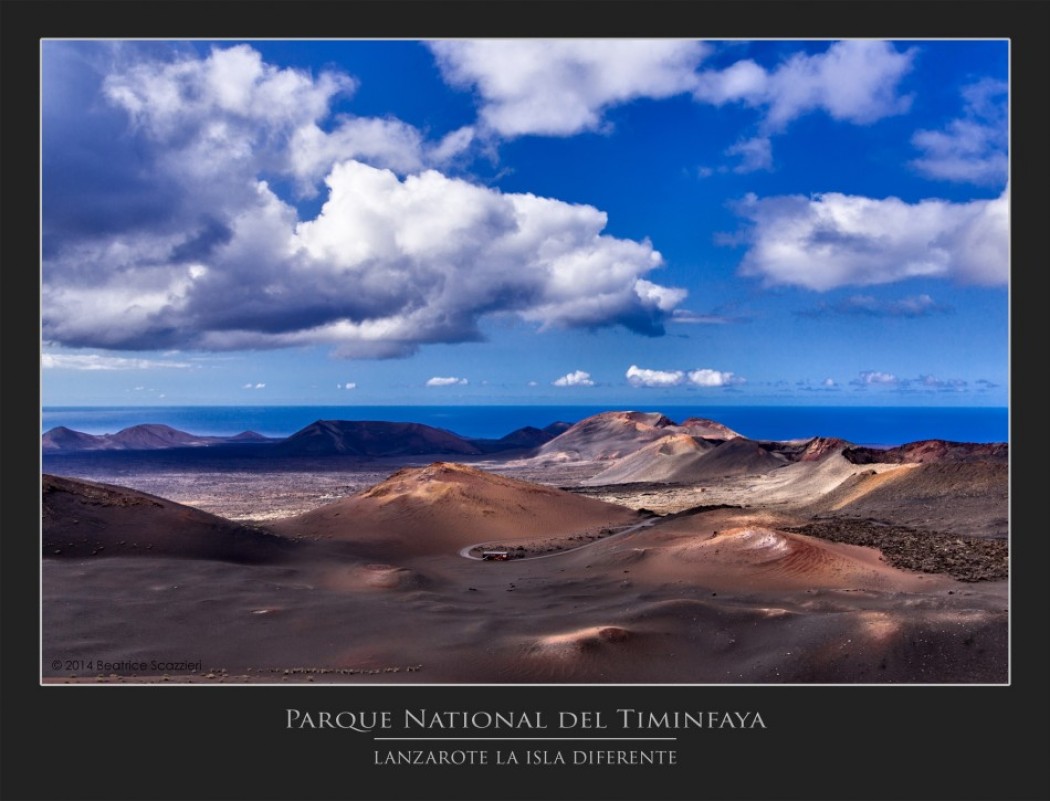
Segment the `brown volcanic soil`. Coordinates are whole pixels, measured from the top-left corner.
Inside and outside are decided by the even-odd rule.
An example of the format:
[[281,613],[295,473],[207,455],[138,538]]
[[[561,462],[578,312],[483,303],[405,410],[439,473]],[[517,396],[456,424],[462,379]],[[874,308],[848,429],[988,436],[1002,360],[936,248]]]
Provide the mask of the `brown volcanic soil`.
[[542,461],[589,461],[617,459],[632,453],[642,446],[668,434],[673,422],[661,414],[630,411],[601,413],[576,423],[564,432],[539,448],[535,459]]
[[774,518],[716,509],[545,558],[500,563],[466,560],[452,553],[412,554],[380,564],[317,548],[314,559],[278,566],[149,557],[44,561],[44,665],[79,654],[103,660],[180,659],[203,662],[200,673],[160,673],[116,667],[74,671],[45,669],[45,680],[131,681],[429,683],[521,682],[574,683],[841,683],[1004,682],[1006,678],[1006,582],[961,583],[948,576],[906,572],[883,563],[875,550],[786,532]]
[[784,465],[785,459],[775,456],[756,442],[739,436],[716,444],[681,434],[672,434],[655,441],[618,460],[583,484],[594,486],[641,482],[662,482],[680,484],[702,482],[724,477],[767,473]]
[[[369,489],[273,525],[275,530],[314,541],[297,543],[294,561],[238,563],[217,558],[171,558],[201,538],[203,519],[169,501],[113,487],[80,492],[73,507],[53,485],[44,509],[71,531],[89,514],[104,531],[139,531],[173,543],[171,556],[129,549],[112,558],[46,554],[43,566],[44,681],[164,681],[159,673],[125,668],[49,669],[53,659],[200,659],[203,671],[171,673],[173,682],[532,683],[1006,683],[1009,585],[1001,577],[1005,543],[969,539],[969,529],[1005,517],[1007,476],[1002,459],[960,459],[922,464],[851,464],[841,454],[839,442],[800,443],[783,451],[796,461],[767,473],[718,478],[691,485],[639,484],[586,488],[586,496],[512,479],[509,474],[575,487],[597,472],[602,463],[487,462],[508,476],[446,463],[389,473],[382,464],[347,461],[324,477],[336,494],[348,494],[368,478]],[[178,486],[185,495],[232,487],[238,508],[256,502],[261,517],[290,502],[265,500],[269,493],[289,492],[316,505],[321,485],[296,461],[297,474],[247,465],[232,484],[219,465],[178,485],[177,463],[147,476],[131,460],[128,478]],[[463,559],[458,549],[490,540],[578,545],[603,527],[640,522],[639,507],[688,513],[537,558],[490,562]],[[305,486],[288,489],[290,475]]]
[[875,462],[884,463],[919,463],[973,461],[1008,461],[1008,443],[966,443],[941,440],[922,440],[887,449],[877,449],[861,447],[850,447],[845,450],[846,458],[855,463],[862,464]]
[[671,434],[649,443],[636,451],[615,461],[592,478],[582,483],[586,485],[604,485],[645,482],[682,483],[698,463],[714,446],[705,440],[682,434]]
[[878,548],[888,563],[903,569],[933,573],[946,573],[962,582],[1006,580],[1008,574],[1008,545],[1005,540],[956,536],[940,532],[920,531],[903,526],[895,526],[860,520],[835,519],[815,521],[808,524],[787,529],[834,542],[842,542]]
[[979,537],[1005,538],[1008,533],[1008,466],[1005,462],[973,461],[905,465],[875,474],[860,474],[810,505],[808,512],[863,518],[871,518],[912,527]]
[[353,545],[360,553],[386,558],[437,553],[454,553],[463,547],[487,540],[529,540],[538,537],[564,538],[637,522],[640,518],[635,511],[552,488],[492,474],[461,464],[437,462],[423,468],[407,468],[362,493],[297,517],[270,524],[273,531],[283,535],[344,542]]

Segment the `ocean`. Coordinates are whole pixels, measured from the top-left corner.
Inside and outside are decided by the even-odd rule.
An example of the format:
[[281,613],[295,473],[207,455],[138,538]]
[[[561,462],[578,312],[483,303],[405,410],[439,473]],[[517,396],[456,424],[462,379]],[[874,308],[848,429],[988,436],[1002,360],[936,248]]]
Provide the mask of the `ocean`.
[[[318,419],[373,420],[422,423],[472,438],[498,438],[525,426],[543,427],[558,421],[573,423],[611,408],[594,406],[471,406],[244,406],[46,407],[42,408],[42,432],[59,425],[90,434],[112,433],[136,424],[165,424],[194,434],[227,436],[250,430],[271,437],[287,437]],[[1008,440],[1008,409],[993,407],[824,407],[783,406],[666,406],[636,408],[640,411],[659,411],[678,423],[691,416],[713,419],[752,439],[783,440],[820,436],[839,437],[859,445],[896,445],[928,438],[965,442],[1004,442]]]

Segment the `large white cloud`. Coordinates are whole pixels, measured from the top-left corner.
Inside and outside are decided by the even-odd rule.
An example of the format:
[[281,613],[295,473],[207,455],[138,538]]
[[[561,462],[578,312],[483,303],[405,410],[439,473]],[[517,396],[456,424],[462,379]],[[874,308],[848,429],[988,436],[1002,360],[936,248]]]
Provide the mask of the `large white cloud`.
[[334,163],[352,158],[405,174],[449,162],[470,146],[474,131],[469,126],[450,133],[437,142],[429,142],[418,128],[395,118],[375,118],[341,115],[332,126],[326,125],[334,99],[354,93],[358,81],[342,72],[325,71],[316,76],[290,68],[281,69],[264,62],[260,54],[248,45],[214,48],[206,58],[182,57],[170,62],[145,61],[106,76],[102,90],[110,102],[126,111],[137,129],[165,148],[165,158],[183,180],[206,179],[241,167],[255,175],[261,168],[295,177],[302,193],[310,196]]
[[911,204],[894,197],[879,199],[835,193],[800,196],[783,196],[760,199],[750,194],[737,210],[752,222],[750,246],[741,264],[741,274],[761,278],[768,285],[794,285],[820,291],[848,285],[878,285],[915,277],[949,278],[965,283],[996,285],[1007,283],[1009,275],[1009,195],[1005,190],[999,198],[957,203],[932,198]]
[[430,170],[401,180],[393,173],[350,160],[336,166],[327,180],[330,195],[316,219],[297,223],[295,213],[264,184],[257,185],[254,199],[230,220],[228,240],[214,248],[205,262],[163,262],[164,240],[108,242],[105,248],[83,248],[51,263],[51,272],[74,280],[50,281],[44,288],[46,337],[61,342],[112,347],[188,346],[223,349],[329,343],[346,356],[381,357],[408,355],[421,343],[479,340],[478,321],[486,314],[513,313],[544,328],[623,326],[644,334],[660,334],[663,320],[686,294],[642,278],[663,261],[651,245],[602,235],[607,216],[595,208],[524,194],[505,194]]
[[[914,50],[898,51],[890,42],[870,40],[850,40],[832,43],[825,51],[813,54],[797,53],[770,70],[749,59],[737,61],[722,69],[699,70],[700,62],[714,49],[711,45],[691,40],[529,40],[440,41],[429,43],[446,81],[454,86],[474,89],[481,102],[479,117],[484,128],[506,138],[529,134],[563,136],[601,129],[605,109],[640,98],[660,99],[689,92],[697,102],[716,105],[737,102],[764,110],[763,132],[782,130],[794,118],[819,109],[836,119],[863,125],[907,109],[910,100],[897,94],[898,81],[910,69]],[[745,170],[762,169],[770,159],[769,139],[763,136],[736,145],[730,150],[743,156]]]
[[[487,315],[513,314],[542,328],[622,326],[653,336],[687,293],[649,280],[663,260],[651,244],[605,236],[606,214],[595,208],[527,194],[509,194],[450,177],[426,166],[454,159],[475,139],[471,127],[457,129],[432,142],[404,121],[345,116],[328,125],[331,102],[354,89],[354,79],[331,72],[315,76],[266,64],[255,50],[243,45],[165,61],[133,59],[100,81],[98,90],[131,124],[124,152],[133,147],[141,159],[139,173],[160,186],[177,187],[166,211],[143,223],[128,211],[112,232],[96,226],[89,235],[46,238],[42,322],[45,339],[66,345],[134,349],[189,347],[217,350],[330,343],[343,356],[384,358],[409,355],[422,343],[480,340],[479,321]],[[303,195],[323,176],[326,199],[317,217],[305,221],[263,176],[272,174],[292,180]]]
[[605,108],[643,97],[664,98],[692,90],[695,80],[694,70],[707,50],[701,42],[686,40],[624,40],[521,39],[515,40],[457,40],[433,42],[429,45],[447,82],[455,86],[474,89],[481,98],[480,120],[487,129],[506,137],[533,134],[563,136],[600,128]]

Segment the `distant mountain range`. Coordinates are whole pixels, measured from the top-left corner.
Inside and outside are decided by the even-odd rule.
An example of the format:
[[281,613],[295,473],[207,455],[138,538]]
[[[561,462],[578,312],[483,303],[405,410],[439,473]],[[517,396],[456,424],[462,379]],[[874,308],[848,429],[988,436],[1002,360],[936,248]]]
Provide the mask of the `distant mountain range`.
[[152,450],[185,447],[198,447],[230,443],[271,442],[272,440],[254,432],[246,431],[232,437],[205,436],[190,434],[162,424],[144,424],[126,428],[114,434],[92,435],[60,426],[49,430],[42,437],[42,448],[44,452],[62,452],[116,450]]
[[786,441],[754,441],[713,420],[692,417],[679,424],[657,412],[611,411],[592,416],[574,424],[558,422],[542,428],[524,427],[497,439],[471,438],[420,423],[380,421],[318,420],[286,438],[270,438],[248,431],[231,437],[199,436],[158,424],[136,425],[113,434],[93,435],[58,426],[41,437],[44,457],[91,452],[193,451],[220,454],[290,458],[351,457],[364,459],[406,456],[442,456],[473,457],[497,454],[534,461],[538,466],[574,462],[601,462],[609,464],[586,483],[592,485],[644,482],[693,483],[723,476],[766,473],[792,463],[825,460],[835,456],[853,464],[884,463],[953,463],[977,460],[1008,461],[1007,443],[981,444],[926,440],[886,449],[860,447],[840,439],[825,437]]
[[[42,435],[42,450],[45,455],[106,451],[154,451],[187,448],[213,448],[217,446],[253,446],[251,451],[284,457],[353,456],[369,458],[408,455],[479,455],[508,451],[531,450],[550,441],[571,427],[570,423],[556,422],[544,428],[527,427],[516,430],[499,439],[477,439],[463,437],[452,432],[417,423],[377,421],[318,420],[286,438],[269,438],[250,431],[228,437],[196,435],[159,424],[146,424],[130,427],[113,434],[92,435],[63,427],[52,428]],[[240,447],[239,454],[247,452]]]

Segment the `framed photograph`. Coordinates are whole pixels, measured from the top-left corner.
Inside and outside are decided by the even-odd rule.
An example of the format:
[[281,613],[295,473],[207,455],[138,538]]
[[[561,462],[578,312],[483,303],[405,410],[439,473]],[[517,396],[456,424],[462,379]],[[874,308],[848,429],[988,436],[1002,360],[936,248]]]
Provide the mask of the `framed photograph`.
[[[1031,32],[1046,6],[1015,3],[890,7],[868,3],[564,3],[319,3],[46,3],[4,6],[5,117],[40,122],[4,132],[4,374],[36,392],[5,393],[4,460],[15,465],[4,503],[4,788],[18,798],[1042,798],[1050,788],[1027,756],[1049,744],[1024,739],[1018,721],[1047,710],[1042,543],[1025,520],[1022,424],[1037,429],[1018,321],[1043,319],[1017,287],[1019,265],[1037,257],[1033,222],[1046,216],[1046,104],[1038,102],[1048,57]],[[31,776],[19,750],[61,749],[64,771]],[[37,285],[10,291],[16,271]]]

